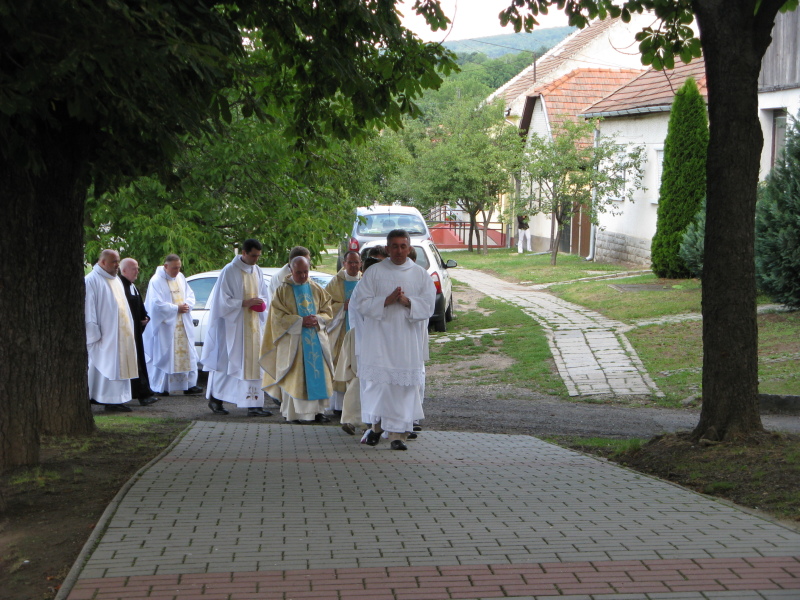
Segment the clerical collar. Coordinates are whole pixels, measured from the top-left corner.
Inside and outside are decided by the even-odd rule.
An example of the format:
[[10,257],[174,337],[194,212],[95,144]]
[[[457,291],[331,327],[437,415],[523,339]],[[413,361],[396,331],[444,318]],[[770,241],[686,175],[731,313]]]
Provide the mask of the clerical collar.
[[249,273],[251,273],[255,265],[249,265],[245,263],[242,259],[241,255],[238,255],[233,259],[232,263],[243,271]]
[[166,271],[163,266],[159,266],[158,268],[157,266],[157,274],[161,274],[165,279],[170,280],[174,280],[177,278],[173,277],[169,276],[169,275]]
[[106,272],[99,264],[95,264],[93,267],[93,271],[97,272],[98,273],[102,276],[107,279],[115,279],[117,275],[112,275]]

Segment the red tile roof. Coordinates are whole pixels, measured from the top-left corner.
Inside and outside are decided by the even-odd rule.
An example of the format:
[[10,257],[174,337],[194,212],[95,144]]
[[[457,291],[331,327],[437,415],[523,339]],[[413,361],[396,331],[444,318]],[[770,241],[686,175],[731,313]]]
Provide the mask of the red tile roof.
[[685,64],[681,63],[671,70],[657,71],[650,69],[609,95],[583,111],[583,116],[611,116],[640,113],[669,111],[676,92],[688,77],[694,77],[702,96],[707,99],[707,89],[703,58]]
[[549,74],[561,67],[566,60],[581,52],[585,46],[605,32],[620,20],[619,18],[609,18],[594,21],[588,26],[573,33],[552,48],[532,65],[527,68],[498,89],[491,97],[502,97],[508,105],[540,81],[547,80]]
[[643,71],[636,69],[617,69],[581,68],[572,71],[556,80],[549,83],[544,83],[534,88],[526,94],[529,98],[538,97],[544,98],[548,119],[552,130],[556,129],[559,124],[567,118],[576,121],[579,115],[591,105],[607,96],[640,75]]

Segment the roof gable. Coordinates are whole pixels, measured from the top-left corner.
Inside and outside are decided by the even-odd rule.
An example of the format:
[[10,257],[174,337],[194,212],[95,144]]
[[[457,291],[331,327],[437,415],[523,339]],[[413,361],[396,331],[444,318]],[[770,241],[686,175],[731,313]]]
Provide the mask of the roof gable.
[[701,57],[687,64],[681,63],[671,70],[656,71],[651,68],[606,97],[598,101],[583,111],[583,117],[600,116],[614,116],[658,112],[669,112],[675,95],[688,77],[694,77],[702,96],[707,100],[707,90],[704,63]]

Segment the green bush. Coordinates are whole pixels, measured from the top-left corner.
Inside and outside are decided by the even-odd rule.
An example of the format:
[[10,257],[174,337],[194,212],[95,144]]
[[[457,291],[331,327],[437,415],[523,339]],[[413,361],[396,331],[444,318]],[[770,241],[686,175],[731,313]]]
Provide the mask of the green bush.
[[768,176],[759,199],[756,216],[756,271],[758,287],[774,300],[793,308],[800,308],[800,127],[795,119],[787,130],[787,138],[784,151]]
[[690,272],[679,254],[684,232],[695,216],[705,195],[706,169],[706,157],[708,142],[708,130],[706,106],[694,80],[689,77],[676,95],[672,105],[667,136],[665,140],[661,183],[657,216],[657,230],[651,245],[652,270],[660,277],[677,278],[690,277]]
[[681,241],[679,255],[686,267],[689,273],[694,277],[702,278],[702,274],[704,258],[704,239],[706,215],[706,205],[704,199],[699,210],[696,214],[693,221],[689,225],[686,230]]

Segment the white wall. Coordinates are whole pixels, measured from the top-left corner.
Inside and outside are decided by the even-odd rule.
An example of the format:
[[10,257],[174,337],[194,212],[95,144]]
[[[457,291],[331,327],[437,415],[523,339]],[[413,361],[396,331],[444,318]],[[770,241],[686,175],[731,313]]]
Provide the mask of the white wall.
[[759,109],[759,117],[764,138],[764,144],[761,157],[759,177],[762,181],[771,169],[773,138],[773,114],[776,109],[786,109],[788,114],[787,128],[792,116],[797,118],[800,107],[800,89],[796,88],[788,90],[760,93],[758,97]]

